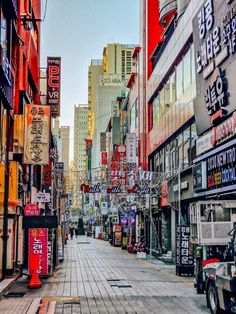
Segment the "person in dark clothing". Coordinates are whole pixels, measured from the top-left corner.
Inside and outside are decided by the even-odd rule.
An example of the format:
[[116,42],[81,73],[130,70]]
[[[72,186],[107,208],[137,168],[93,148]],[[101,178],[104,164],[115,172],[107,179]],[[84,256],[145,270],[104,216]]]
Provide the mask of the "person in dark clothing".
[[78,224],[75,229],[75,233],[76,237],[77,238],[79,234],[79,229]]
[[74,227],[71,226],[70,229],[70,237],[72,241],[74,234]]

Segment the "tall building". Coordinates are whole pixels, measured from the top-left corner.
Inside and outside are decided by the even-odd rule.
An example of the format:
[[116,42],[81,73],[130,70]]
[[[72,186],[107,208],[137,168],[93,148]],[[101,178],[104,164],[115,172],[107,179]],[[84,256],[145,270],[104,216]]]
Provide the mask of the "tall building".
[[[109,44],[103,49],[102,70],[96,81],[96,87],[90,92],[95,92],[95,96],[93,99],[96,103],[94,130],[96,130],[91,133],[93,137],[92,156],[92,167],[95,168],[100,166],[100,133],[105,132],[112,112],[112,102],[114,102],[118,96],[125,96],[126,92],[126,85],[132,72],[136,71],[135,62],[132,57],[132,52],[135,46],[133,45],[125,45],[116,43],[118,44]],[[88,97],[91,97],[90,93]]]
[[79,171],[82,171],[86,169],[86,144],[85,139],[87,138],[88,106],[86,105],[79,105],[74,107],[74,168]]
[[70,138],[70,127],[68,126],[61,126],[60,128],[59,135],[61,139],[62,147],[62,161],[64,164],[64,170],[66,175],[68,176],[69,166],[69,156]]
[[110,76],[117,77],[118,80],[124,81],[129,79],[130,75],[134,70],[135,68],[135,64],[132,58],[132,52],[135,46],[133,45],[126,45],[120,44],[116,43],[118,44],[108,44],[105,48],[104,46],[102,65],[103,67],[102,72],[103,70],[103,75],[107,77],[107,78]]
[[87,162],[86,153],[86,140],[87,136],[88,114],[88,106],[83,104],[74,106],[74,156],[73,165],[74,165],[73,169],[74,173],[73,180],[73,189],[72,200],[73,208],[74,212],[82,210],[82,195],[80,192],[80,185],[86,177],[86,171],[87,167],[86,160]]
[[88,77],[88,139],[92,139],[94,134],[95,129],[95,125],[96,105],[97,85],[98,80],[100,76],[102,73],[102,60],[97,59],[93,60],[91,60],[91,65],[89,66]]

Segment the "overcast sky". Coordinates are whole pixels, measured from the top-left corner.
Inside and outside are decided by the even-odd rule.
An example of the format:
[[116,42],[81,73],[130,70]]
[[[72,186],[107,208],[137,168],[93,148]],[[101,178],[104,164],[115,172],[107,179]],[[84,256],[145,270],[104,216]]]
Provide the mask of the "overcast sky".
[[[68,125],[73,127],[73,109],[75,104],[87,103],[87,83],[88,69],[91,59],[101,59],[103,48],[108,43],[114,43],[137,44],[139,41],[138,10],[138,0],[46,0],[42,0],[42,17],[43,15],[46,1],[47,1],[46,20],[42,23],[41,38],[41,67],[46,67],[46,62],[47,56],[61,56],[62,60],[62,87],[61,110],[61,125]],[[70,135],[72,141],[73,134]]]

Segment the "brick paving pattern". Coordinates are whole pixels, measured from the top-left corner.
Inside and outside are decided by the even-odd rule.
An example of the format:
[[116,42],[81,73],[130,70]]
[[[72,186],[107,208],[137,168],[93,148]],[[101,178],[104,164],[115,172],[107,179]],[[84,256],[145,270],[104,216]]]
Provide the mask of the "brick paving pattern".
[[[27,290],[27,281],[19,280],[10,289],[14,291],[22,289],[27,292],[23,300],[27,298],[46,297],[52,300],[56,299],[56,308],[55,313],[59,314],[94,313],[149,313],[166,314],[173,313],[177,314],[190,313],[198,314],[205,313],[209,313],[206,304],[204,295],[197,295],[193,287],[193,279],[188,278],[178,277],[164,266],[137,259],[135,255],[130,254],[118,248],[111,247],[108,242],[80,236],[76,239],[69,241],[65,248],[65,258],[59,270],[54,273],[52,277],[47,280],[43,280],[43,287],[39,290]],[[80,305],[78,302],[77,297],[80,297]],[[5,313],[1,311],[1,300],[0,305],[0,313]],[[68,298],[75,297],[75,299]]]

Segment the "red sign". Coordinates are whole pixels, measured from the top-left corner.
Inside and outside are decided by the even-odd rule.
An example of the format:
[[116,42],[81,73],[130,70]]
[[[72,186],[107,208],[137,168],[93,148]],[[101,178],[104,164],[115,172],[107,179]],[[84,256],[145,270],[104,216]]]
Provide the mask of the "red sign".
[[215,146],[216,146],[234,136],[236,132],[236,113],[234,113],[231,117],[226,120],[216,127],[215,126],[212,130],[212,145]]
[[60,91],[61,71],[61,58],[59,57],[48,57],[47,60],[47,104],[52,107],[51,108],[51,113],[52,117],[59,117],[60,115]]
[[27,216],[40,216],[40,209],[37,205],[33,204],[29,204],[25,207],[24,211],[24,215]]
[[29,237],[28,244],[29,242],[28,251],[29,258],[28,263],[29,271],[29,275],[31,275],[35,266],[36,255],[39,256],[39,261],[38,265],[37,270],[38,275],[47,275],[48,273],[48,229],[44,228],[39,228],[35,229],[29,229],[28,232],[28,239]]
[[44,165],[43,168],[43,186],[46,187],[50,187],[52,184],[52,165],[50,162],[48,165]]
[[101,152],[101,161],[102,165],[107,165],[107,152]]

